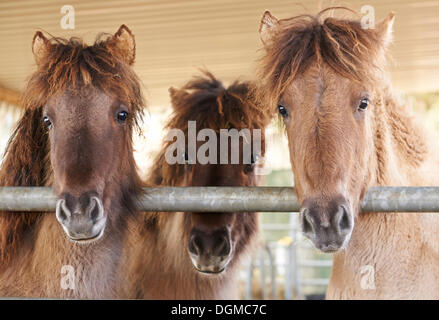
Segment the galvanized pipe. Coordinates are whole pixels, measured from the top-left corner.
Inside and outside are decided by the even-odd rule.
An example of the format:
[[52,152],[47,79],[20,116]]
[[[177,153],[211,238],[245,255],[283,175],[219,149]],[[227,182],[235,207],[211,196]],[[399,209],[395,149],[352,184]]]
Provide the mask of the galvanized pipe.
[[362,203],[362,211],[369,212],[439,212],[439,187],[373,187],[368,189]]
[[[201,212],[293,212],[299,210],[300,205],[292,187],[161,187],[157,188],[144,188],[145,193],[139,201],[139,210],[171,212],[176,211]],[[439,187],[374,187],[369,189],[362,203],[362,210],[368,212],[439,212]],[[0,187],[0,210],[29,212],[34,211],[54,211],[56,198],[50,187]]]
[[160,211],[210,212],[268,212],[272,211],[277,212],[287,212],[298,211],[300,206],[293,188],[283,187],[164,187],[160,188],[145,188],[145,194],[141,200],[141,208],[145,210]]

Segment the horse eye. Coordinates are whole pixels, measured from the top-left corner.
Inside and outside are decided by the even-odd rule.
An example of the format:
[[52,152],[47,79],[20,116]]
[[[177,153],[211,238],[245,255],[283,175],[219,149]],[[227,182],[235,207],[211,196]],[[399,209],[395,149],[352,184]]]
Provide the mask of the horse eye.
[[246,164],[244,168],[244,173],[247,174],[253,171],[255,166],[258,159],[258,155],[255,155],[251,154],[251,162],[250,164]]
[[119,111],[117,114],[117,120],[120,122],[125,122],[128,118],[128,112],[124,111]]
[[244,173],[247,174],[253,171],[254,169],[255,164],[253,163],[251,164],[246,164],[244,167]]
[[369,102],[369,99],[365,98],[361,99],[358,109],[359,108],[361,110],[366,110],[368,106]]
[[52,127],[52,122],[48,116],[44,116],[43,118],[43,122],[45,126],[49,129],[53,128]]
[[288,116],[288,112],[286,108],[282,105],[280,104],[278,105],[278,109],[279,113],[283,116],[282,117],[286,118]]

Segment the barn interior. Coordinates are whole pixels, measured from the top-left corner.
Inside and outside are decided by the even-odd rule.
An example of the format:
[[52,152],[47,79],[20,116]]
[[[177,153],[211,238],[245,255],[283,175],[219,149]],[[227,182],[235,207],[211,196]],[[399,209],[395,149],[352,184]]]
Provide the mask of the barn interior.
[[[245,80],[254,78],[257,63],[263,49],[258,32],[260,18],[266,9],[279,18],[285,18],[307,13],[315,14],[322,9],[332,6],[345,6],[363,14],[372,9],[376,21],[385,18],[389,12],[395,12],[394,40],[390,47],[391,62],[390,69],[394,87],[423,117],[427,126],[439,131],[439,1],[427,0],[369,0],[365,9],[363,0],[344,1],[236,0],[149,0],[69,1],[68,5],[74,9],[74,29],[66,29],[61,22],[64,16],[63,3],[53,0],[6,0],[0,2],[0,120],[0,151],[3,152],[9,137],[23,110],[19,100],[28,78],[36,67],[31,49],[32,37],[38,29],[50,35],[68,38],[78,35],[91,44],[99,33],[114,33],[123,23],[132,30],[136,38],[136,60],[134,69],[141,80],[150,111],[143,121],[143,135],[136,137],[136,160],[141,171],[145,174],[164,137],[163,126],[171,112],[168,89],[172,87],[180,87],[203,69],[207,69],[227,85],[238,79]],[[246,264],[242,271],[242,298],[286,299],[310,297],[324,294],[331,268],[331,256],[317,253],[300,234],[296,214],[267,213],[262,216],[263,246]],[[268,139],[265,165],[268,170],[264,184],[274,186],[291,186],[293,182],[285,135],[275,122],[267,129]]]

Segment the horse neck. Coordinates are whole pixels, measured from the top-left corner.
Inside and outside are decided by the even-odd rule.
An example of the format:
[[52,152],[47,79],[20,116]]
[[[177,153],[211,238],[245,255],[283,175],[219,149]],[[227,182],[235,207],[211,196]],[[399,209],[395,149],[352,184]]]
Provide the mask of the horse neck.
[[407,105],[395,96],[392,92],[390,86],[382,91],[379,101],[374,111],[374,135],[375,153],[372,157],[374,158],[375,168],[374,178],[371,185],[392,185],[396,186],[413,185],[428,185],[435,182],[428,180],[432,178],[431,171],[431,165],[432,151],[429,147],[426,134],[411,112]]
[[[47,213],[41,221],[32,246],[31,260],[28,270],[33,270],[33,276],[37,282],[43,282],[46,289],[46,295],[79,297],[80,298],[112,298],[116,298],[115,280],[124,242],[125,231],[124,227],[107,222],[106,230],[103,237],[95,243],[85,245],[74,243],[68,239],[55,217],[54,213]],[[59,280],[62,276],[64,266],[73,267],[77,287],[73,290],[60,290]],[[116,212],[109,212],[110,216]]]
[[[368,186],[415,186],[432,185],[439,182],[438,175],[434,173],[439,166],[431,164],[438,160],[432,160],[432,151],[427,140],[427,136],[407,105],[393,94],[390,85],[383,90],[374,112],[374,144],[375,152],[372,156],[370,167],[376,169],[371,175],[372,179]],[[357,220],[357,224],[354,230],[357,237],[366,239],[370,233],[381,229],[382,234],[376,238],[384,238],[396,230],[402,230],[409,225],[414,228],[419,227],[424,220],[423,215],[413,214],[364,214],[360,213]]]

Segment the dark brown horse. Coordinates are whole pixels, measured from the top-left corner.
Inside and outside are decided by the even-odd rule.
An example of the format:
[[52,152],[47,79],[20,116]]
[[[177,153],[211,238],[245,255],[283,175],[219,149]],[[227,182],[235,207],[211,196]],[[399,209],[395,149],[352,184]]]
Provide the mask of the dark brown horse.
[[31,76],[24,95],[25,112],[10,140],[0,172],[0,184],[6,186],[52,186],[58,197],[56,213],[24,213],[2,212],[0,218],[0,296],[108,298],[116,297],[115,282],[129,213],[133,211],[135,199],[142,185],[138,176],[133,156],[132,135],[144,107],[139,82],[131,67],[135,57],[135,42],[133,34],[126,26],[121,26],[113,36],[102,36],[90,47],[75,37],[68,40],[58,38],[48,39],[39,31],[34,35],[33,50],[38,70]]
[[[244,253],[248,251],[257,234],[258,222],[257,214],[248,212],[238,213],[202,213],[147,213],[144,225],[131,240],[133,250],[137,252],[128,255],[136,258],[126,272],[134,276],[127,292],[130,297],[154,299],[213,299],[236,298],[238,286],[237,281],[239,263]],[[226,89],[212,74],[206,73],[204,77],[195,78],[179,90],[170,89],[173,108],[173,114],[167,125],[167,129],[180,129],[184,135],[182,150],[173,150],[183,158],[180,163],[170,164],[166,156],[175,141],[166,141],[155,161],[150,180],[154,186],[257,186],[258,177],[255,172],[255,159],[264,155],[263,132],[267,119],[249,96],[250,85],[246,83],[236,82]],[[218,138],[214,146],[219,148],[219,133],[221,129],[237,129],[262,130],[261,150],[251,156],[253,160],[246,164],[241,161],[237,164],[220,164],[220,156],[219,152],[211,158],[212,162],[201,164],[193,159],[189,150],[189,121],[195,121],[198,135],[207,127]],[[250,140],[240,139],[240,150],[232,149],[230,143],[228,151],[239,152],[242,161],[244,147]],[[199,157],[203,143],[198,141],[196,148]]]
[[283,119],[289,140],[291,162],[294,173],[296,191],[302,206],[300,216],[304,233],[319,250],[335,253],[332,276],[327,293],[327,298],[435,299],[439,298],[439,216],[426,213],[360,213],[360,204],[369,186],[434,185],[439,184],[439,158],[422,128],[407,106],[394,94],[386,69],[386,51],[391,39],[394,15],[390,14],[373,29],[364,28],[357,19],[339,19],[325,16],[327,9],[315,16],[307,15],[279,20],[267,12],[262,17],[260,32],[266,51],[261,68],[261,85],[271,107],[269,113],[278,112]]

